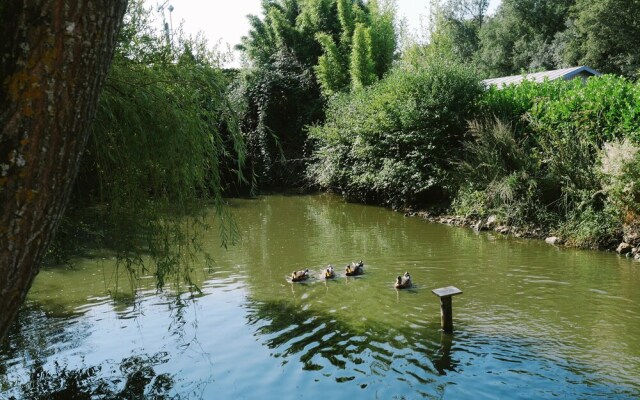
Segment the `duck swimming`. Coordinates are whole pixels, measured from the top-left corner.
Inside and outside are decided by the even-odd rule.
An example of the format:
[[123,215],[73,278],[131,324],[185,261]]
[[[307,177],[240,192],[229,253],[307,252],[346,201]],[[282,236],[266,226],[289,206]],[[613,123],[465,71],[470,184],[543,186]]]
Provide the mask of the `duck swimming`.
[[401,289],[410,288],[412,287],[412,283],[410,275],[407,271],[402,276],[398,276],[394,286],[397,289]]
[[349,264],[345,267],[345,272],[347,276],[354,276],[361,275],[365,272],[363,271],[364,265],[362,259],[361,261],[357,263],[353,262]]
[[326,279],[331,279],[335,277],[335,274],[333,266],[330,263],[327,268],[323,271],[323,277]]
[[309,278],[309,271],[310,270],[306,269],[305,270],[301,270],[292,272],[291,276],[291,280],[294,282],[298,282],[306,280]]

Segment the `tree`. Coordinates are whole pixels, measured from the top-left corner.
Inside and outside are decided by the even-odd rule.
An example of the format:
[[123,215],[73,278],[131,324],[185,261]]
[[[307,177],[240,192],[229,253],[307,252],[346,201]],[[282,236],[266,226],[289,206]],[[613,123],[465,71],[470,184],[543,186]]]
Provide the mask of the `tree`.
[[489,6],[490,0],[448,0],[445,5],[445,9],[448,10],[450,16],[458,20],[468,20],[475,21],[478,25],[482,26]]
[[318,58],[318,64],[315,68],[316,75],[321,86],[323,93],[327,96],[331,96],[345,89],[348,85],[348,75],[345,66],[345,60],[338,47],[329,34],[321,32],[316,37],[319,43],[322,45],[324,54]]
[[340,32],[337,44],[330,34],[324,32],[317,34],[316,38],[322,47],[323,53],[318,59],[318,64],[315,68],[316,76],[322,87],[323,94],[327,97],[350,89],[358,89],[369,85],[382,77],[391,68],[397,43],[394,25],[395,13],[395,1],[383,1],[381,5],[377,0],[371,0],[365,5],[358,1],[346,0],[337,0],[337,6],[338,18],[340,22]]
[[310,67],[301,63],[290,50],[284,48],[271,55],[269,62],[258,68],[245,71],[238,84],[236,96],[238,104],[236,108],[243,113],[242,130],[247,147],[247,159],[248,175],[255,177],[262,189],[268,187],[275,188],[299,185],[302,170],[304,166],[304,145],[306,141],[304,126],[320,119],[322,110],[320,91]]
[[338,16],[341,28],[340,40],[340,44],[343,48],[348,50],[350,47],[353,34],[355,27],[355,14],[357,14],[357,4],[352,4],[351,0],[338,0],[337,3]]
[[486,21],[480,31],[481,47],[478,56],[479,64],[488,76],[496,76],[516,74],[523,70],[553,69],[561,66],[557,52],[556,36],[566,30],[570,9],[576,0],[503,0],[497,11],[496,16]]
[[193,257],[203,249],[199,234],[210,226],[204,215],[215,209],[215,223],[221,230],[222,245],[235,239],[235,228],[223,203],[223,196],[234,190],[240,178],[237,171],[242,171],[244,146],[237,122],[237,113],[228,99],[228,79],[218,65],[217,53],[208,49],[207,43],[200,36],[187,38],[179,28],[173,35],[173,46],[167,43],[154,18],[155,10],[145,7],[143,0],[132,0],[127,10],[109,74],[100,97],[91,135],[71,196],[71,200],[49,253],[53,262],[62,263],[87,248],[106,249],[114,255],[119,265],[134,277],[146,271],[153,272],[159,289],[172,277],[172,283],[186,283],[190,289],[198,289],[192,283]]
[[327,31],[332,32],[337,25],[337,18],[331,18],[335,13],[335,0],[276,0],[262,2],[262,17],[250,16],[251,29],[239,46],[250,63],[243,71],[237,84],[238,109],[242,112],[242,129],[247,145],[247,164],[262,188],[269,187],[296,186],[299,181],[306,136],[303,131],[304,126],[321,118],[323,104],[320,94],[320,88],[313,75],[313,67],[321,53],[321,47],[314,37],[318,32]]
[[396,12],[396,5],[394,1],[384,1],[382,5],[376,0],[370,0],[368,3],[370,10],[371,28],[372,54],[375,64],[375,73],[378,79],[382,79],[387,72],[391,69],[394,58],[397,45],[397,38],[394,23]]
[[[239,109],[243,109],[243,130],[248,146],[248,163],[257,174],[261,187],[299,186],[304,183],[304,172],[308,158],[307,135],[305,127],[323,121],[325,100],[336,93],[349,90],[353,63],[351,59],[358,24],[362,26],[359,33],[357,72],[358,84],[366,85],[374,81],[376,76],[381,77],[391,65],[395,48],[395,35],[393,27],[393,9],[391,0],[379,8],[376,1],[346,0],[272,0],[263,2],[262,18],[250,16],[251,29],[238,48],[242,50],[250,63],[249,68],[244,71],[238,87]],[[375,28],[380,32],[370,32]]]
[[631,77],[640,76],[640,26],[638,22],[638,10],[640,6],[640,0],[609,0],[594,2],[582,0],[578,0],[572,12],[571,25],[566,35],[568,43],[564,46],[564,61],[570,64],[588,65],[602,72],[619,74]]
[[489,0],[449,0],[442,8],[439,21],[442,26],[437,28],[438,31],[436,36],[447,36],[451,43],[451,52],[463,62],[468,62],[473,60],[480,47],[480,39],[479,34],[485,21],[485,18],[489,3]]
[[429,6],[430,12],[428,20],[428,28],[425,33],[429,43],[419,44],[412,40],[408,41],[402,55],[403,68],[411,65],[414,68],[421,64],[427,63],[432,59],[446,59],[456,62],[471,63],[475,61],[480,47],[480,31],[485,23],[488,4],[488,0],[431,0]]
[[356,26],[353,37],[353,42],[350,60],[350,73],[352,90],[358,90],[369,85],[375,81],[375,65],[373,60],[370,28],[364,26],[364,24],[358,23]]
[[80,157],[86,145],[99,94],[106,77],[112,59],[118,33],[127,4],[127,0],[67,0],[62,2],[47,0],[23,0],[0,3],[0,29],[3,39],[0,45],[0,209],[0,307],[0,337],[4,336],[23,302],[67,204],[70,192],[80,164]]

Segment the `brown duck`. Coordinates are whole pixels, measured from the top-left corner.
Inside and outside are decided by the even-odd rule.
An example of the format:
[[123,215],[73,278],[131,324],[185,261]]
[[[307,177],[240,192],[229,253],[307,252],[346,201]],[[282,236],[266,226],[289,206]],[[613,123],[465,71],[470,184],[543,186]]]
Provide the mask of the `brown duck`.
[[362,275],[364,272],[363,267],[364,269],[364,265],[362,259],[361,261],[357,263],[353,262],[349,264],[345,267],[345,272],[347,276],[353,276]]
[[306,269],[305,270],[301,270],[292,272],[291,276],[291,280],[294,282],[298,282],[306,280],[309,278],[309,271],[310,270]]
[[406,271],[403,276],[398,276],[394,286],[397,289],[403,289],[410,288],[412,287],[412,283],[410,274]]

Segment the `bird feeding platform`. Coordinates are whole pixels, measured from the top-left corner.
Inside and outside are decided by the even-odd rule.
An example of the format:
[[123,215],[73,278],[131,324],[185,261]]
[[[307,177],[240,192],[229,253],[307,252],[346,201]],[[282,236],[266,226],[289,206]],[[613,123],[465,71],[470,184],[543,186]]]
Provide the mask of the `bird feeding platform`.
[[440,298],[441,306],[441,326],[442,330],[446,333],[452,333],[453,331],[452,297],[452,296],[462,294],[462,290],[459,289],[453,286],[443,287],[444,288],[433,289],[432,292],[433,293]]

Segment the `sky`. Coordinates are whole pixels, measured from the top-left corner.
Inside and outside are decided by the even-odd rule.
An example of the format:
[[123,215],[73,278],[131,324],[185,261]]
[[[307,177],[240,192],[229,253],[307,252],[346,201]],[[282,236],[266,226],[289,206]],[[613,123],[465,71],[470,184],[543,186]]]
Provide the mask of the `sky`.
[[[261,0],[146,0],[147,4],[155,6],[165,4],[165,17],[167,22],[171,21],[173,27],[177,27],[182,22],[185,33],[194,35],[201,30],[211,45],[220,42],[220,50],[225,50],[227,45],[232,46],[240,42],[241,37],[246,35],[249,30],[249,24],[246,17],[249,13],[261,16]],[[397,0],[399,18],[406,18],[410,31],[419,32],[421,26],[421,19],[428,14],[428,8],[429,0]],[[490,13],[496,8],[501,0],[491,0]],[[173,6],[173,12],[168,11],[169,5]]]

